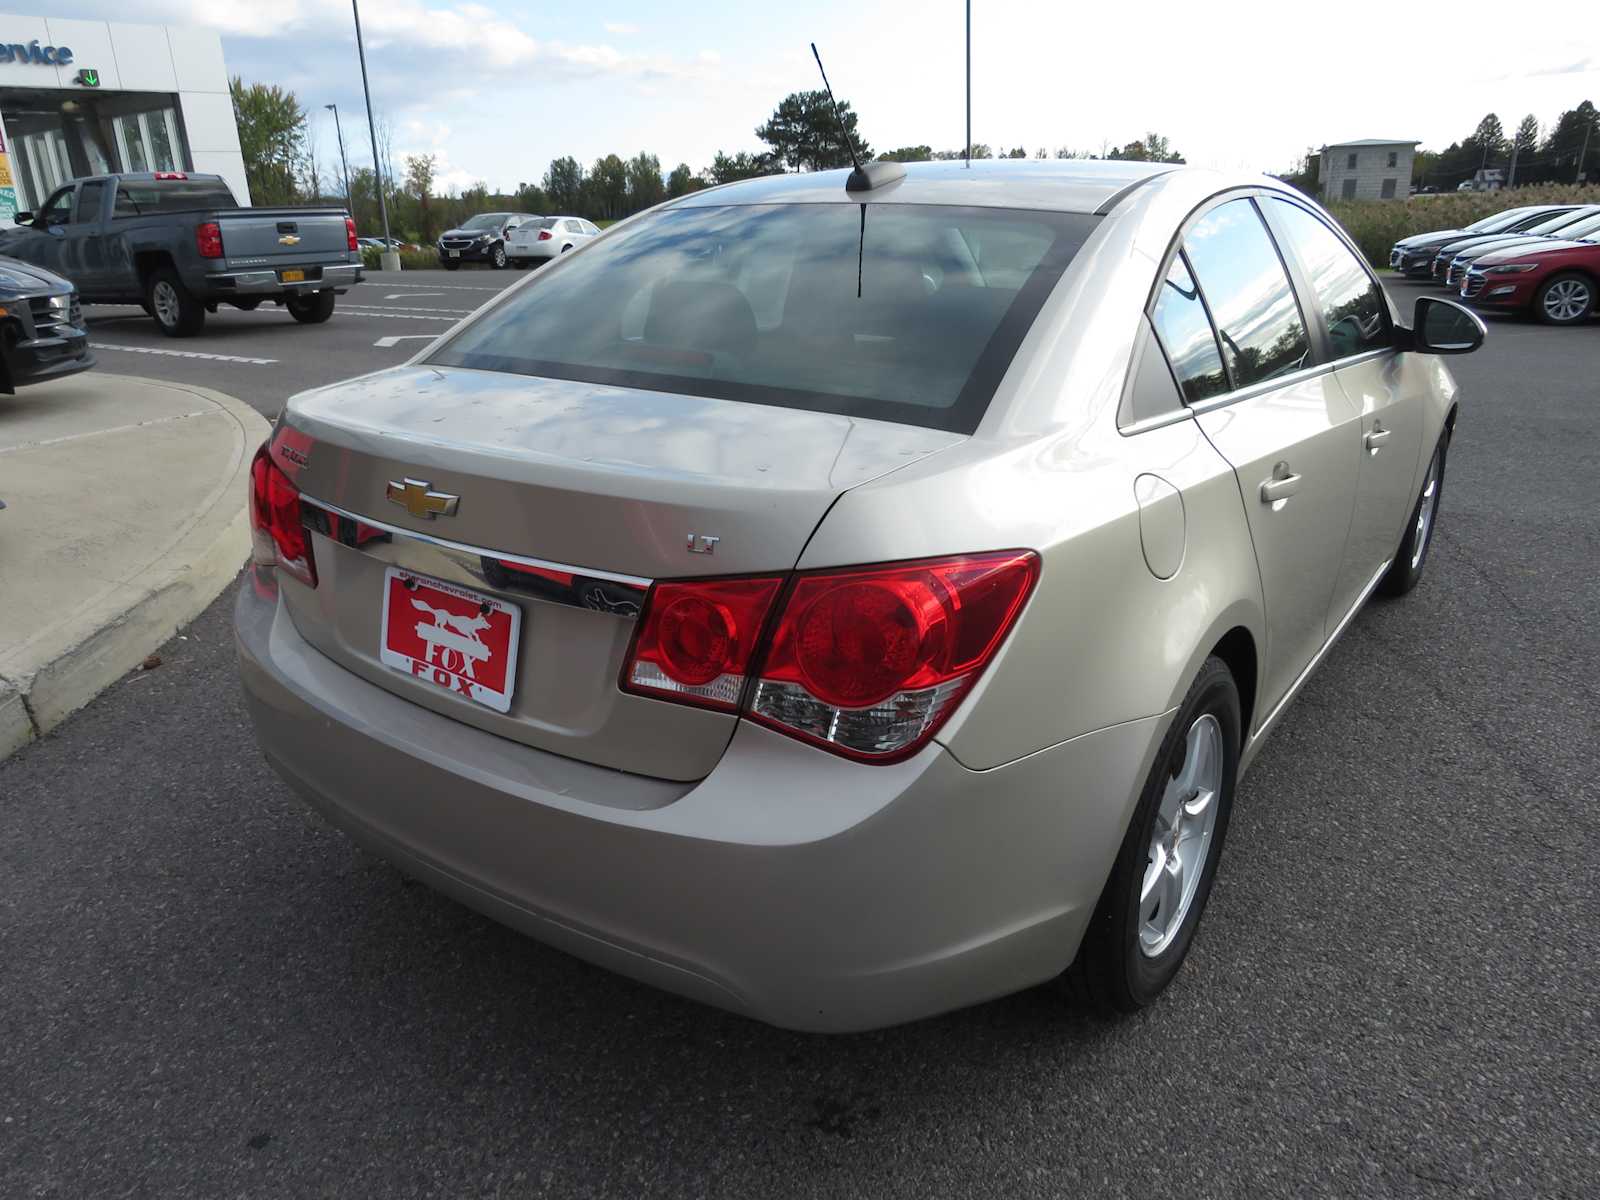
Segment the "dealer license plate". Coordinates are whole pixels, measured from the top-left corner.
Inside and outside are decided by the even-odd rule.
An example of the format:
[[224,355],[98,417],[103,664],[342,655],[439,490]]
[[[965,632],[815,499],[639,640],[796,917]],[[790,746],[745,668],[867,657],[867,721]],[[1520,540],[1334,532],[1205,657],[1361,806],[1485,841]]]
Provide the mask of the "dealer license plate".
[[513,690],[521,620],[520,609],[497,598],[389,566],[385,574],[380,650],[382,663],[420,680],[503,713],[509,711]]

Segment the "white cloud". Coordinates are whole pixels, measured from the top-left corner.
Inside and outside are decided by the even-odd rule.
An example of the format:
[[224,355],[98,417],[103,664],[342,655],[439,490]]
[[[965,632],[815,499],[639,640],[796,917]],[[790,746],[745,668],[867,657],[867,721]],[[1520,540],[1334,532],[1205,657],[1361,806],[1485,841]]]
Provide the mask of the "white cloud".
[[608,21],[603,24],[603,29],[610,34],[620,36],[634,35],[640,32],[639,26],[625,22]]

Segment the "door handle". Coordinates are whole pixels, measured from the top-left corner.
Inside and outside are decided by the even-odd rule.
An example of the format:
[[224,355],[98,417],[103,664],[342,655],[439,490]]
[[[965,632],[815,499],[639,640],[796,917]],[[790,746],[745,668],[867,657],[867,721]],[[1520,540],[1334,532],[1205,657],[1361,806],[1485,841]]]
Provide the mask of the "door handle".
[[1298,492],[1303,479],[1301,475],[1291,472],[1286,463],[1279,463],[1274,469],[1273,476],[1260,485],[1260,498],[1262,502],[1270,505],[1284,501]]
[[1380,448],[1391,440],[1392,431],[1376,426],[1364,436],[1364,445],[1366,449],[1374,453]]

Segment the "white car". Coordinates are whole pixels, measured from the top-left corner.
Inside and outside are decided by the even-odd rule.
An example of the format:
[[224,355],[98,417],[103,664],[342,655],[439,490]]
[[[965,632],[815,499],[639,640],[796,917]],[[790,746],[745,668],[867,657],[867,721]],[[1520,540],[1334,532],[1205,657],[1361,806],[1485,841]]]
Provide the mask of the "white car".
[[547,216],[525,221],[509,234],[506,243],[506,257],[520,269],[536,261],[548,259],[584,244],[602,232],[593,223],[578,217]]

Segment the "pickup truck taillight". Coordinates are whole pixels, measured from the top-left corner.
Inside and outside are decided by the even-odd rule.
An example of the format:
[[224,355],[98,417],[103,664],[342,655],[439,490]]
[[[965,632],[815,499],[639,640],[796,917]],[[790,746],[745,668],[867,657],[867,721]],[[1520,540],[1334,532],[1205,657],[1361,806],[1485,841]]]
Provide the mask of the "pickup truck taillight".
[[217,222],[203,222],[196,226],[195,234],[197,251],[202,258],[222,258],[224,253],[221,229]]
[[354,221],[350,216],[346,216],[345,220],[345,224],[347,235],[347,248],[351,251],[356,251],[359,249],[356,226]]

